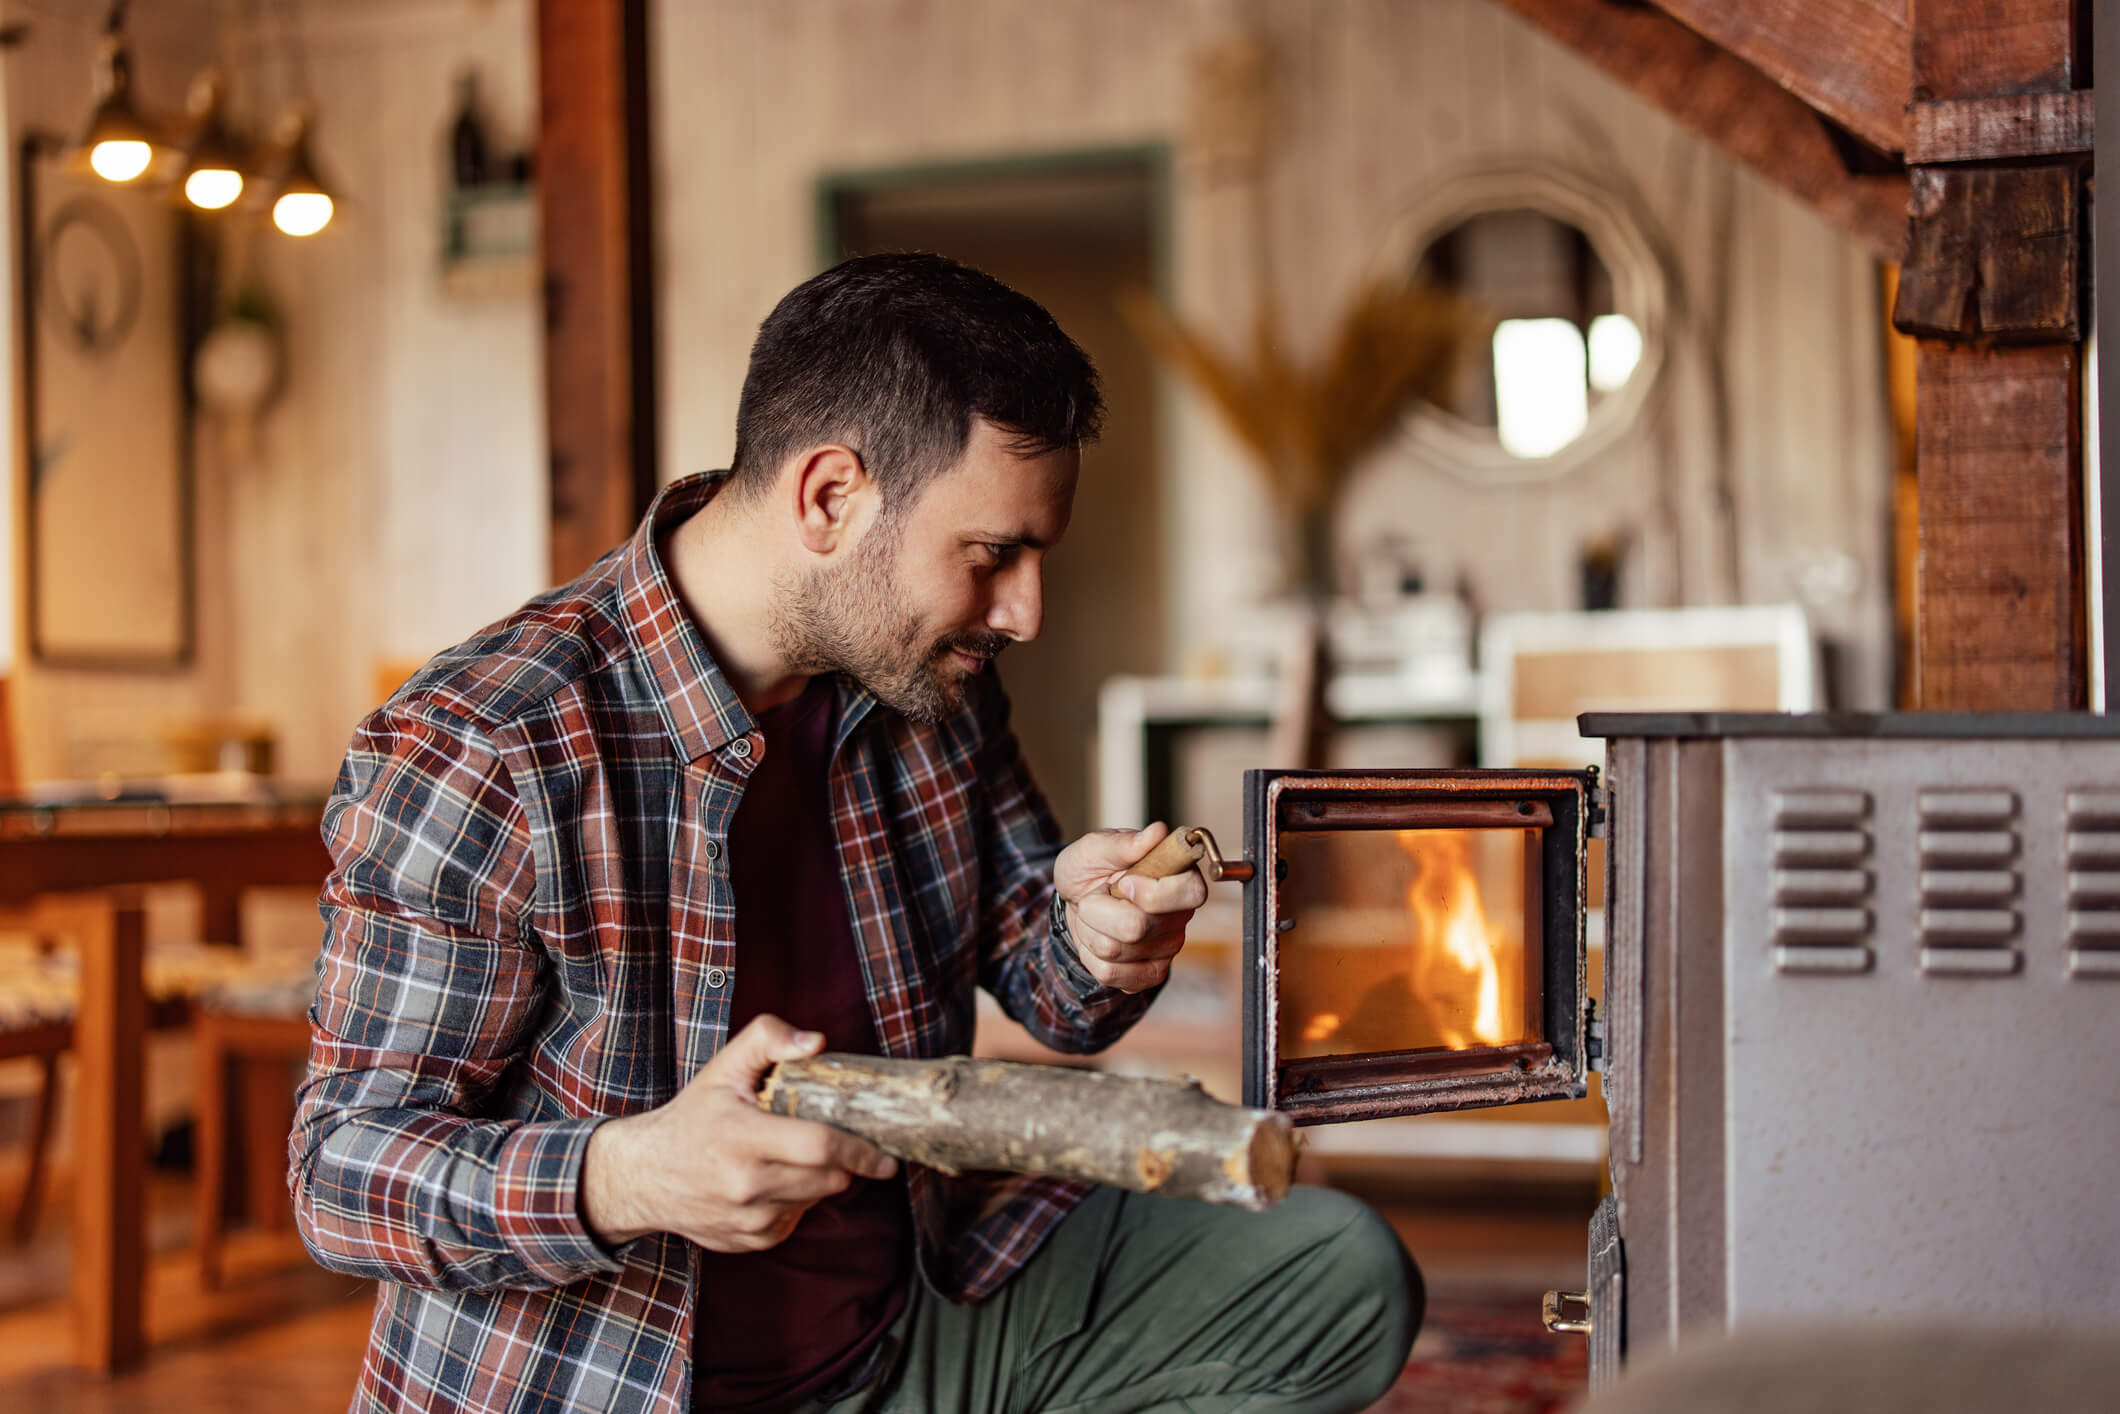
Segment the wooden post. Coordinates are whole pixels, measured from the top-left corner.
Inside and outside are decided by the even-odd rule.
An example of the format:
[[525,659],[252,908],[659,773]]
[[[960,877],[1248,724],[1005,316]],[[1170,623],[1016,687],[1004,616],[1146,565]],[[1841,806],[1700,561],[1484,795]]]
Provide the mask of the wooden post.
[[[1884,171],[1850,172],[1819,113],[1757,69],[1651,5],[1615,5],[1606,0],[1496,0],[1632,89],[1734,160],[1754,170],[1886,259],[1897,259],[1905,235],[1907,178],[1895,165]],[[1896,102],[1903,102],[1905,66],[1903,61],[1868,78],[1870,88],[1890,82]],[[1789,6],[1777,4],[1770,13],[1786,19]],[[1884,150],[1897,150],[1897,142],[1884,141]],[[1753,11],[1727,7],[1737,17]],[[1866,47],[1879,47],[1873,35]]]
[[538,0],[536,25],[541,99],[538,159],[546,316],[545,357],[550,489],[550,572],[555,583],[570,579],[631,532],[655,489],[656,418],[645,0]]
[[2082,156],[2065,151],[2082,43],[2083,9],[2071,0],[1912,0],[1913,99],[1922,122],[1911,130],[1912,216],[1894,323],[1920,338],[1917,403],[1920,544],[1917,620],[1917,701],[1926,710],[2067,710],[2088,705],[2082,442]]

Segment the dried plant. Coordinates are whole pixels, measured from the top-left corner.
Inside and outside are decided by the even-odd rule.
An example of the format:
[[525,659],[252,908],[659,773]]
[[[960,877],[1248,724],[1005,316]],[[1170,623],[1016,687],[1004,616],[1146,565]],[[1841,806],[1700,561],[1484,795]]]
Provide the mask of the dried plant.
[[1301,527],[1304,579],[1314,592],[1329,592],[1331,507],[1354,465],[1396,429],[1414,400],[1440,401],[1453,380],[1459,356],[1469,343],[1489,337],[1493,320],[1462,297],[1431,285],[1379,279],[1360,288],[1342,316],[1322,359],[1313,368],[1300,365],[1287,348],[1269,302],[1263,300],[1248,359],[1234,358],[1140,293],[1126,299],[1125,315],[1152,352],[1197,387],[1259,461],[1276,501]]

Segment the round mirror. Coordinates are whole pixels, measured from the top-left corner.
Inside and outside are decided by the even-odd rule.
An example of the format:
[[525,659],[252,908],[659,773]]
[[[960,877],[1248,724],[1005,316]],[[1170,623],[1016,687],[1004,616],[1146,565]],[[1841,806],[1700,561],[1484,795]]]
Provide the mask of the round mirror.
[[1529,163],[1483,168],[1442,183],[1401,222],[1387,257],[1410,278],[1452,292],[1493,322],[1490,336],[1466,342],[1448,389],[1410,419],[1410,441],[1422,458],[1456,474],[1483,481],[1552,477],[1577,467],[1627,429],[1643,407],[1661,370],[1666,285],[1663,263],[1642,222],[1616,194],[1567,169]]

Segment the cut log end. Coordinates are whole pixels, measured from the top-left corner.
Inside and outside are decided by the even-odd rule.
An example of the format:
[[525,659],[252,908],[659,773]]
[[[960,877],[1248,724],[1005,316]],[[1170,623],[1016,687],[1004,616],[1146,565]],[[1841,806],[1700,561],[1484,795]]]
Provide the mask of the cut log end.
[[1292,1185],[1296,1161],[1301,1149],[1301,1140],[1286,1116],[1273,1113],[1259,1123],[1245,1152],[1246,1170],[1245,1181],[1260,1194],[1259,1209],[1270,1208],[1285,1198]]

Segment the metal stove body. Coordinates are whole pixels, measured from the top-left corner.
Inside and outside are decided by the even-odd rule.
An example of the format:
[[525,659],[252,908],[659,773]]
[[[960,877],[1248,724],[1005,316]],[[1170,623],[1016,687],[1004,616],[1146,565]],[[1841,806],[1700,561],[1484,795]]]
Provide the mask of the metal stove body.
[[[1247,1098],[1311,1123],[1581,1094],[1586,1066],[1604,1069],[1614,1193],[1591,1230],[1586,1315],[1594,1381],[1691,1331],[1794,1321],[1878,1321],[1933,1325],[2120,1326],[2120,768],[2120,726],[2089,715],[1727,715],[1588,716],[1584,733],[1609,739],[1605,773],[1253,773],[1246,847],[1259,872],[1247,889]],[[1528,787],[1536,827],[1485,876],[1524,898],[1524,922],[1490,920],[1502,963],[1500,1032],[1438,1031],[1436,1019],[1473,1006],[1427,1000],[1397,1040],[1342,1018],[1384,990],[1354,944],[1334,946],[1316,912],[1316,832],[1354,835],[1385,830],[1412,853],[1421,832],[1452,832],[1495,854],[1471,829],[1508,826]],[[1607,833],[1605,1011],[1601,1026],[1582,999],[1582,899],[1554,882],[1595,833]],[[1446,796],[1484,810],[1434,811]]]

